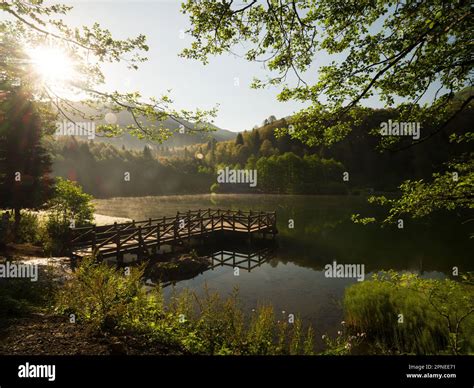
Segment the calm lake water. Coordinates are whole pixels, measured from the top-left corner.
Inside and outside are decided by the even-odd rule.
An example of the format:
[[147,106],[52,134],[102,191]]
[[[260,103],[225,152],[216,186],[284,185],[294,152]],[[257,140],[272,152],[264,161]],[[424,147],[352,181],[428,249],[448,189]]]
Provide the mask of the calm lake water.
[[[339,328],[343,315],[342,302],[345,288],[358,281],[354,279],[325,278],[324,266],[335,261],[342,264],[364,264],[366,279],[376,271],[392,269],[417,273],[424,277],[442,278],[450,274],[453,266],[457,266],[461,272],[474,270],[472,256],[474,240],[469,239],[469,223],[462,223],[467,218],[454,215],[439,215],[420,221],[404,220],[404,228],[354,225],[350,220],[351,214],[359,213],[363,216],[377,215],[381,209],[368,204],[364,197],[334,196],[225,195],[190,195],[182,196],[127,198],[117,198],[95,201],[97,213],[113,216],[133,218],[137,220],[165,216],[173,216],[179,211],[212,208],[250,210],[276,211],[279,233],[274,246],[250,246],[244,242],[237,242],[220,245],[198,247],[198,253],[227,258],[234,252],[245,257],[251,257],[254,261],[243,260],[241,266],[246,268],[250,263],[251,271],[241,270],[239,276],[234,276],[233,266],[218,266],[199,275],[192,279],[179,282],[174,286],[178,289],[189,288],[201,293],[205,285],[223,295],[229,294],[237,286],[244,309],[250,310],[263,303],[273,303],[277,314],[297,314],[307,323],[311,323],[319,336],[324,333],[334,334]],[[294,229],[289,228],[289,219],[294,220]]]

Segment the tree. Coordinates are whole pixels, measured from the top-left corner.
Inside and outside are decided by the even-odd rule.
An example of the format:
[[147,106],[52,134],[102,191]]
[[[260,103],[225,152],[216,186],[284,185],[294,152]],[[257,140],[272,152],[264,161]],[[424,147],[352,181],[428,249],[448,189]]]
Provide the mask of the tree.
[[40,209],[50,197],[52,181],[49,175],[51,171],[51,162],[50,157],[41,143],[43,128],[35,105],[29,100],[30,96],[20,88],[12,88],[0,102],[0,162],[0,203],[3,208],[13,209],[15,218],[14,231],[15,237],[20,223],[22,209]]
[[262,143],[259,131],[255,129],[251,132],[249,141],[251,149],[253,154],[258,155],[260,148]]
[[262,156],[270,156],[274,154],[275,153],[275,149],[274,149],[272,144],[270,140],[266,139],[265,139],[262,144],[259,151]]
[[78,227],[87,225],[93,222],[93,216],[94,208],[91,202],[93,198],[91,195],[83,192],[81,187],[75,182],[61,178],[57,178],[54,188],[54,194],[47,204],[47,207],[50,213],[49,218],[50,222],[54,222],[63,225]]
[[237,163],[244,165],[246,164],[247,160],[251,154],[251,150],[250,149],[247,145],[242,145],[244,146],[241,146],[237,149],[236,158]]
[[[396,2],[388,0],[373,2],[341,2],[294,0],[285,0],[262,2],[253,1],[245,4],[188,0],[182,8],[189,15],[191,26],[188,32],[193,39],[191,47],[183,50],[182,56],[207,62],[208,56],[237,51],[236,46],[246,45],[242,56],[248,60],[263,62],[273,74],[267,81],[257,80],[252,85],[256,88],[280,84],[281,90],[278,99],[282,101],[293,99],[309,103],[309,107],[296,114],[292,120],[292,137],[310,145],[333,145],[348,135],[366,113],[361,103],[376,93],[385,106],[394,110],[399,121],[432,124],[433,128],[418,138],[380,135],[380,127],[375,126],[367,130],[379,137],[379,149],[396,153],[430,140],[446,130],[447,126],[463,111],[473,108],[474,93],[459,93],[470,83],[473,65],[470,43],[472,39],[470,24],[470,1],[446,2],[440,0]],[[446,161],[447,167],[456,165],[459,178],[441,186],[432,180],[438,191],[437,198],[449,209],[472,207],[472,197],[465,194],[474,191],[471,154],[465,154],[461,159]],[[318,69],[319,78],[312,84],[303,78],[317,59],[326,53],[342,58]],[[402,202],[420,201],[428,186],[417,186],[419,190],[402,190]],[[473,137],[468,128],[456,128],[452,135],[460,142]],[[395,202],[392,208],[405,211],[413,216],[413,209]],[[293,86],[289,85],[287,75],[292,71],[298,82]],[[432,101],[420,102],[434,89]],[[440,206],[428,206],[426,215]],[[460,196],[449,195],[453,191],[459,192]]]
[[[131,116],[133,123],[125,128],[110,124],[99,126],[96,131],[111,135],[126,131],[133,135],[161,142],[170,137],[173,132],[170,128],[163,127],[163,120],[171,119],[181,125],[187,122],[206,122],[215,115],[216,109],[190,111],[173,109],[170,97],[166,95],[161,97],[144,100],[139,92],[126,93],[105,91],[102,86],[106,81],[101,67],[103,63],[126,62],[130,70],[137,70],[139,65],[147,60],[145,54],[149,49],[144,35],[120,40],[114,38],[110,32],[96,23],[91,26],[69,27],[62,19],[73,7],[60,4],[45,5],[44,0],[26,1],[20,0],[0,1],[0,44],[0,81],[8,80],[13,84],[21,84],[24,89],[29,89],[34,97],[43,103],[44,108],[54,108],[40,113],[56,116],[58,120],[70,120],[78,115],[93,120],[105,105],[113,112],[125,111]],[[52,51],[70,59],[77,71],[73,79],[64,80],[59,88],[53,88],[41,79],[29,49],[36,49],[45,52]],[[87,100],[86,106],[96,108],[92,115],[88,114],[85,109],[77,113],[77,107],[71,105],[64,94],[55,89],[65,89],[73,93],[85,95]],[[208,131],[205,125],[198,128],[188,128],[194,131]],[[0,95],[4,91],[0,87]]]
[[240,133],[238,133],[235,141],[235,145],[242,145],[244,144],[244,140],[242,134]]

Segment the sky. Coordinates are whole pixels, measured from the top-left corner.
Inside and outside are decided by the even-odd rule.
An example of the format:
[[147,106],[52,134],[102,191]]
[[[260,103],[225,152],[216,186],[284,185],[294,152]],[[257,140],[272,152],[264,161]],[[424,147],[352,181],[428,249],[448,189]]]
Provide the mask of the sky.
[[[171,88],[171,96],[177,109],[210,109],[219,104],[218,112],[214,122],[218,127],[234,131],[249,130],[272,114],[279,118],[288,116],[305,107],[303,103],[294,101],[280,102],[276,99],[279,89],[275,87],[255,90],[249,87],[254,77],[265,79],[269,74],[262,63],[251,63],[233,55],[227,54],[210,58],[209,64],[205,65],[197,61],[178,57],[181,50],[191,44],[192,39],[183,32],[189,28],[188,17],[180,12],[180,0],[81,0],[69,1],[65,0],[61,3],[73,5],[73,10],[63,19],[70,26],[91,25],[95,22],[110,30],[114,38],[125,38],[145,34],[150,49],[147,55],[148,61],[140,65],[139,71],[128,70],[125,64],[107,64],[103,67],[107,85],[103,86],[108,90],[117,90],[121,92],[138,91],[145,97],[159,96]],[[336,58],[322,54],[317,56],[317,62],[303,78],[307,81],[315,81],[317,77],[317,68]],[[376,107],[382,107],[376,96],[368,99],[365,105]]]
[[148,61],[140,65],[138,72],[127,69],[126,64],[107,64],[103,66],[106,82],[106,89],[123,91],[139,91],[144,96],[159,96],[169,89],[176,108],[183,109],[210,109],[218,105],[218,112],[214,122],[218,127],[234,131],[241,131],[251,129],[270,115],[274,115],[279,118],[288,116],[304,107],[302,102],[280,102],[276,99],[279,89],[274,87],[265,89],[251,89],[250,85],[254,77],[266,78],[270,73],[259,63],[250,63],[241,58],[228,54],[210,58],[209,64],[205,65],[198,61],[182,58],[178,56],[182,49],[189,46],[193,40],[183,33],[189,26],[188,17],[180,12],[180,0],[118,1],[104,1],[82,0],[71,2],[61,1],[75,8],[63,18],[68,25],[91,25],[96,21],[100,23],[101,27],[109,29],[115,38],[125,38],[143,34],[147,36],[147,43],[151,49],[146,54]]

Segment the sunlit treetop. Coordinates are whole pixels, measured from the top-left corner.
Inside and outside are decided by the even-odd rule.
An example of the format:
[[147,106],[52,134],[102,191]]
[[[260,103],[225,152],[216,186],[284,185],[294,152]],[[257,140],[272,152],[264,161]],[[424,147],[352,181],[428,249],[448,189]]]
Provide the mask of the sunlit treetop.
[[[373,0],[340,1],[326,0],[298,0],[236,1],[188,0],[182,6],[183,13],[187,14],[192,25],[188,32],[193,38],[191,45],[182,52],[182,56],[207,62],[209,56],[232,52],[250,61],[262,62],[269,71],[267,79],[255,79],[252,86],[257,88],[272,85],[281,86],[280,100],[295,99],[311,103],[310,107],[294,117],[294,136],[309,144],[332,143],[339,140],[349,132],[352,123],[357,122],[363,113],[359,108],[364,100],[375,95],[388,107],[397,107],[404,121],[428,121],[442,126],[450,119],[452,112],[445,109],[456,93],[472,83],[472,11],[468,0],[443,1]],[[416,106],[427,93],[434,95],[435,104],[429,109],[420,109]],[[334,61],[328,65],[319,65],[322,56],[333,56]],[[457,106],[462,110],[473,100],[472,94]],[[389,145],[398,139],[383,139]]]
[[126,63],[130,71],[137,70],[142,62],[146,61],[146,53],[149,49],[144,35],[122,40],[115,39],[109,31],[100,27],[99,23],[79,28],[71,28],[64,23],[61,17],[69,12],[72,7],[38,0],[34,1],[9,0],[0,2],[0,80],[3,93],[13,87],[20,87],[25,90],[45,108],[52,107],[53,116],[62,120],[72,120],[78,117],[93,119],[100,118],[89,116],[70,102],[72,97],[80,98],[81,102],[91,107],[103,110],[104,105],[112,112],[128,111],[133,119],[133,125],[121,129],[116,125],[104,125],[97,129],[105,135],[113,135],[125,130],[136,136],[149,138],[160,142],[165,140],[173,134],[171,130],[162,126],[161,121],[171,118],[186,127],[186,121],[201,123],[211,120],[216,110],[175,111],[172,107],[173,102],[168,95],[144,100],[139,92],[127,93],[105,91],[106,80],[101,67],[105,63],[122,62]]
[[[291,136],[309,145],[331,145],[341,140],[367,117],[368,109],[362,104],[373,95],[396,115],[399,121],[428,124],[419,139],[396,136],[380,136],[380,127],[367,128],[371,134],[379,136],[379,149],[395,152],[407,149],[442,133],[447,134],[456,142],[467,142],[473,129],[450,125],[462,111],[473,108],[472,8],[469,0],[349,0],[345,1],[323,0],[221,0],[187,0],[182,6],[182,12],[188,15],[192,27],[187,31],[193,39],[191,45],[182,52],[182,56],[207,63],[209,56],[231,53],[241,56],[249,61],[263,63],[269,71],[267,79],[255,79],[252,86],[256,88],[272,85],[280,88],[279,99],[283,101],[294,99],[308,103],[309,107],[291,117],[292,127]],[[432,182],[406,181],[400,187],[402,198],[390,200],[383,197],[374,200],[392,207],[384,221],[392,222],[405,215],[419,218],[439,209],[473,208],[474,172],[471,153],[467,153],[454,160],[446,161],[445,171],[433,174]],[[320,61],[323,57],[334,59],[328,64]],[[288,128],[283,128],[278,132],[285,133]]]

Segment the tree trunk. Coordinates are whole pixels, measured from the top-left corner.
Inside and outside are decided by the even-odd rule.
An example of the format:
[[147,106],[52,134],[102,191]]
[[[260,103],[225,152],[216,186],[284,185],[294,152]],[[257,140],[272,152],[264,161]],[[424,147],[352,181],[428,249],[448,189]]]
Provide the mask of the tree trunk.
[[14,211],[14,227],[13,231],[14,237],[15,242],[16,242],[19,236],[19,232],[21,217],[21,209],[19,208],[15,208]]

